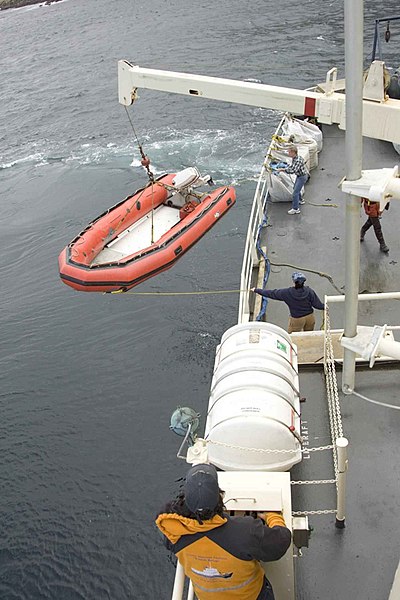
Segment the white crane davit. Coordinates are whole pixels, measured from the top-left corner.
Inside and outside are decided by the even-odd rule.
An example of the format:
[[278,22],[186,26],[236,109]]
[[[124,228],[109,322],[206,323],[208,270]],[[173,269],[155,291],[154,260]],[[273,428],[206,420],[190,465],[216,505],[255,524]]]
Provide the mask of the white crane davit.
[[[336,69],[332,69],[328,72],[324,86],[325,92],[289,88],[236,80],[139,67],[121,59],[118,63],[118,78],[119,102],[127,107],[137,99],[137,88],[142,88],[241,104],[276,110],[318,119],[319,124],[337,124],[341,130],[346,128],[345,109],[345,94],[336,92]],[[363,136],[400,144],[400,100],[392,99],[385,96],[383,71],[384,63],[380,61],[374,61],[374,77],[368,78],[364,87],[363,114]]]

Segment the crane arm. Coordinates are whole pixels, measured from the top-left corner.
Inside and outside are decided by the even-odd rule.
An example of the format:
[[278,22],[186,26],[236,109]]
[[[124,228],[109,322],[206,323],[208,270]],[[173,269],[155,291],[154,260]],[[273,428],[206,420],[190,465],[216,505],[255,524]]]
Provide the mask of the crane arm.
[[[327,93],[315,91],[303,90],[235,80],[145,68],[130,64],[127,60],[119,60],[118,65],[118,80],[119,102],[128,107],[137,97],[137,88],[142,88],[241,104],[277,110],[294,114],[317,118],[321,124],[337,124],[341,129],[345,129],[345,94],[333,92],[331,87]],[[400,144],[400,100],[386,99],[380,102],[363,99],[363,135]]]

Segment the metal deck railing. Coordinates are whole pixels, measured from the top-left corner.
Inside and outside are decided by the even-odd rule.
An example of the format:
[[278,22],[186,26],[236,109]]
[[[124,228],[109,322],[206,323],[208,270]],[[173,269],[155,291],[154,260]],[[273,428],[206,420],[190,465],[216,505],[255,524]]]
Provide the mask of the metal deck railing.
[[[260,260],[257,249],[257,240],[260,227],[263,223],[265,218],[265,211],[268,194],[267,180],[266,175],[268,171],[265,161],[260,173],[255,192],[252,205],[247,232],[244,250],[240,281],[240,289],[238,317],[238,324],[247,323],[250,319],[249,290],[255,269],[258,265]],[[280,134],[285,117],[283,116],[277,128],[265,155],[266,159],[271,152],[274,143],[274,137]]]

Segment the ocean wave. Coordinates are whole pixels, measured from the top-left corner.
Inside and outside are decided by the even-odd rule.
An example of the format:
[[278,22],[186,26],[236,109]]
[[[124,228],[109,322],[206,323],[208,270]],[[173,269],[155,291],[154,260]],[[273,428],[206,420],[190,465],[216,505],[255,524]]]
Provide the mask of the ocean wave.
[[39,8],[48,7],[54,4],[58,4],[68,1],[66,0],[54,0],[52,1],[47,0],[43,1],[40,1],[13,8],[14,7],[0,8],[0,12],[5,12],[5,11],[9,12],[26,11],[30,11]]
[[[254,126],[267,117],[268,122],[268,111],[263,112],[257,109],[253,112],[254,121],[233,129],[218,129],[176,130],[170,126],[147,133],[141,140],[142,148],[151,160],[151,169],[155,175],[165,172],[179,170],[194,165],[202,172],[210,173],[217,184],[225,183],[234,181],[237,185],[243,179],[253,179],[257,176],[261,159],[265,150],[264,133]],[[128,167],[141,168],[141,154],[135,142],[108,141],[100,135],[87,137],[78,145],[74,145],[72,140],[63,146],[56,142],[45,140],[37,142],[26,149],[26,155],[3,161],[0,165],[0,169],[22,168],[28,166],[41,167],[57,163],[73,166],[105,165],[118,168]]]

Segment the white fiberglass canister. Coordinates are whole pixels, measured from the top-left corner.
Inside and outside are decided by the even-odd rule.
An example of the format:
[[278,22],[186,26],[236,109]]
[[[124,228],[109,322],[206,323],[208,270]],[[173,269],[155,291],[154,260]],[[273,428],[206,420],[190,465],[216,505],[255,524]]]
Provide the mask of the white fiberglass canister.
[[300,400],[299,396],[296,348],[286,331],[272,324],[260,322],[250,322],[232,327],[225,332],[217,350],[206,424],[205,437],[208,441],[208,456],[211,463],[224,470],[245,470],[284,471],[301,461],[300,416]]

